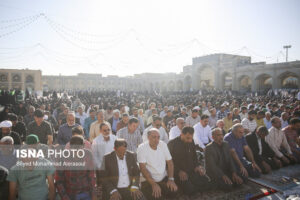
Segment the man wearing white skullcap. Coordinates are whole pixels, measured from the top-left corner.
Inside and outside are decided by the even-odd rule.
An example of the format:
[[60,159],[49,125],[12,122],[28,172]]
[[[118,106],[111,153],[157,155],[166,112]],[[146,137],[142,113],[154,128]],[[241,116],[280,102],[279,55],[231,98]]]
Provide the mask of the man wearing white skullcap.
[[11,121],[7,120],[3,121],[0,124],[1,131],[0,135],[0,139],[1,139],[6,136],[11,136],[13,138],[14,142],[14,144],[19,145],[21,144],[21,139],[19,134],[13,131],[11,131],[12,123]]

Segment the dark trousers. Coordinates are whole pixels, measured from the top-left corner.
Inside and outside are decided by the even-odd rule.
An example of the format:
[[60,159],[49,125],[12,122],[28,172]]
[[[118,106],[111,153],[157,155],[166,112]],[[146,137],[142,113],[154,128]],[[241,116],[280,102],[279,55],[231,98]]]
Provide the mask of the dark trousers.
[[286,166],[296,164],[296,162],[288,157],[287,155],[288,155],[287,151],[285,149],[281,148],[280,151],[290,162],[291,163],[287,164],[282,160],[284,159],[279,158],[283,166]]
[[175,178],[177,184],[183,192],[184,194],[188,195],[192,195],[198,192],[206,191],[212,189],[212,185],[210,181],[207,176],[200,176],[199,173],[198,173],[193,172],[188,174],[188,180],[186,181],[180,181],[180,178],[178,177]]
[[[222,170],[224,174],[225,175],[234,183],[231,185],[229,185],[225,183],[222,177],[216,176],[216,174],[211,171],[209,175],[212,179],[211,184],[213,185],[212,187],[213,189],[217,189],[227,191],[229,191],[236,187],[240,186],[233,182],[232,177],[232,170],[234,169],[230,169],[226,166],[224,166],[224,168]],[[247,178],[241,176],[241,174],[237,172],[237,175],[243,179],[243,182],[247,182]],[[238,171],[240,170],[235,170]]]
[[153,196],[152,195],[152,186],[146,181],[142,182],[141,185],[141,189],[144,195],[147,199],[148,200],[165,200],[166,198],[170,198],[174,199],[177,195],[177,191],[175,192],[171,191],[167,186],[167,184],[168,178],[166,177],[161,181],[156,183],[160,186],[161,190],[161,194],[162,194],[160,198],[156,198]]
[[[260,172],[258,170],[254,170],[252,166],[252,163],[247,160],[244,158],[240,160],[247,171],[249,176],[249,177],[253,178],[257,178],[260,177]],[[240,171],[240,167],[236,165],[236,169],[237,168],[239,173],[238,174],[245,182],[247,178],[241,175]]]
[[[134,200],[132,194],[131,196],[130,188],[117,188],[117,189],[120,194],[122,198],[122,200]],[[106,189],[104,189],[105,191],[103,197],[104,200],[109,200],[111,195],[110,194]],[[135,200],[145,200],[145,198],[143,195],[141,198]]]
[[262,161],[265,161],[269,166],[270,164],[270,166],[273,170],[278,169],[281,167],[277,165],[275,161],[271,158],[269,158],[261,156],[261,159],[263,160],[256,160],[257,165],[259,166],[262,171],[262,173],[266,173],[266,171],[262,163]]

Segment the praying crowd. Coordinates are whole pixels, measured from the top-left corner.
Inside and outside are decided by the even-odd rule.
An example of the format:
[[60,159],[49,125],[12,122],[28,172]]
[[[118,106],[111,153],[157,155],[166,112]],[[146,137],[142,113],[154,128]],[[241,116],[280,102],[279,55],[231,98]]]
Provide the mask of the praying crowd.
[[[19,93],[11,94],[2,90],[0,97],[0,199],[42,200],[47,199],[77,200],[106,199],[112,200],[143,199],[175,199],[182,194],[190,197],[199,192],[218,190],[230,191],[246,183],[249,177],[256,178],[283,167],[300,163],[300,91],[286,92],[271,92],[260,94],[239,94],[226,91],[176,92],[161,94],[154,92],[90,91],[55,92],[44,93],[43,97],[28,95],[22,100],[17,98]],[[17,158],[16,149],[43,149],[43,151],[60,148],[67,149],[79,148],[86,152],[84,158],[75,158],[85,161],[86,165],[78,168],[58,169],[51,164],[52,159],[40,158],[25,158],[47,164],[47,168],[36,166],[17,165],[23,158]]]

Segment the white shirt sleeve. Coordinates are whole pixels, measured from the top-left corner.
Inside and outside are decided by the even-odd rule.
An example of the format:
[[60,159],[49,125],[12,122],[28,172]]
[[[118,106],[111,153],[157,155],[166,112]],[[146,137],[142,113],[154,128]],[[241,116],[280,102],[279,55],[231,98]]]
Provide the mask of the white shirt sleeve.
[[165,142],[167,144],[169,140],[168,135],[164,128],[162,126],[159,130],[161,133],[163,137],[159,140],[161,140]]
[[198,145],[203,149],[205,149],[205,146],[200,139],[200,136],[197,134],[199,134],[197,130],[197,127],[196,129],[194,125],[194,127],[195,131],[193,137],[195,144]]
[[138,147],[137,152],[137,162],[140,163],[146,163],[146,155],[144,145],[142,145]]
[[172,157],[166,143],[162,143],[163,150],[166,161],[172,160]]
[[172,127],[169,133],[169,140],[171,140],[175,138],[175,134],[174,131],[175,133],[174,129],[175,131],[174,127]]
[[209,135],[208,136],[211,142],[212,141],[213,141],[212,135],[212,131],[210,127],[209,128],[209,134],[208,132]]
[[98,151],[98,146],[99,146],[96,141],[97,140],[93,140],[92,147],[92,152],[94,160],[94,164],[96,169],[100,169],[101,167],[101,162],[100,157],[101,157]]
[[143,142],[149,141],[148,140],[147,134],[148,130],[149,129],[145,129],[143,132],[143,137],[142,135]]

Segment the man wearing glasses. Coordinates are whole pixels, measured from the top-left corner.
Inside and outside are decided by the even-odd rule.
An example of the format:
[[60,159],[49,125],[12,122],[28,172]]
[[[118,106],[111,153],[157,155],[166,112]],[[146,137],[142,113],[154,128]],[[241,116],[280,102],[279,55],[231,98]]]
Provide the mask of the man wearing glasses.
[[143,142],[149,141],[148,140],[148,133],[147,135],[148,131],[152,128],[155,128],[159,130],[160,138],[160,140],[164,141],[167,144],[169,140],[168,137],[168,135],[166,131],[162,126],[162,119],[157,115],[153,115],[153,120],[152,125],[151,125],[147,128],[144,130],[143,135]]
[[101,184],[100,178],[103,177],[104,171],[104,162],[103,164],[104,155],[113,151],[114,147],[114,143],[117,138],[116,136],[111,133],[111,130],[109,124],[105,123],[101,123],[100,126],[100,135],[97,136],[93,141],[92,146],[92,150],[94,161],[95,168],[97,173],[97,185]]

